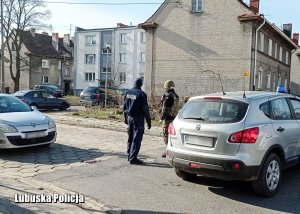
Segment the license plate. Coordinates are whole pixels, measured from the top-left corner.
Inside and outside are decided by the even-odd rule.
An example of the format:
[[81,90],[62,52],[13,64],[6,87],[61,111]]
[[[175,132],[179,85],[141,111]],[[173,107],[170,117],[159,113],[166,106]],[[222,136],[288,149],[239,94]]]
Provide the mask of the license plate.
[[213,147],[213,138],[209,137],[205,137],[192,135],[184,135],[184,143],[186,144],[200,146],[209,147]]
[[42,131],[44,132],[36,132],[26,133],[25,136],[26,139],[37,138],[46,136],[46,132]]

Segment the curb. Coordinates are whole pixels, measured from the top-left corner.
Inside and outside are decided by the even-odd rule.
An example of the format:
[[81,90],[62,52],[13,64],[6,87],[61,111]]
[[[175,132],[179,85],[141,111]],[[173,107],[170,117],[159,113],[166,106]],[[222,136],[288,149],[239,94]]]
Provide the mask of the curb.
[[[91,210],[88,212],[93,213],[104,213],[117,214],[121,214],[122,212],[121,208],[108,206],[92,198],[85,196],[85,202],[76,204],[77,203],[72,204],[84,210]],[[61,195],[68,194],[81,194],[76,192],[64,189],[47,182],[43,182],[30,178],[32,179],[26,178],[21,178],[23,179],[18,179],[19,181],[24,183],[32,187],[39,189],[44,189]]]
[[[83,124],[77,121],[77,122],[68,121],[56,118],[55,117],[55,122],[63,124],[78,126],[80,126],[90,128],[99,128],[108,130],[113,131],[119,131],[128,133],[127,132],[127,128],[120,127],[116,128],[116,127],[113,128],[109,127],[99,124]],[[151,132],[145,131],[144,134],[145,135],[160,137],[162,137],[162,133]],[[51,115],[50,116],[51,118]]]

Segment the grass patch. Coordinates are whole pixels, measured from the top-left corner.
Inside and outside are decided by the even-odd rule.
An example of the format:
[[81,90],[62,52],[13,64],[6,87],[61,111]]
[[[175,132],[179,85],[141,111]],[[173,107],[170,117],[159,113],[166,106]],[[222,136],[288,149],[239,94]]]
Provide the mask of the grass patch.
[[65,96],[63,97],[71,102],[71,105],[74,105],[72,106],[76,105],[80,105],[80,97],[78,96]]
[[[72,115],[87,118],[92,118],[106,120],[113,120],[121,122],[125,122],[124,121],[123,111],[119,109],[114,108],[110,108],[104,109],[106,108],[99,108],[93,107],[91,108],[85,108],[85,110],[72,113]],[[160,126],[160,124],[158,120],[154,119],[153,121],[152,119],[152,126]]]

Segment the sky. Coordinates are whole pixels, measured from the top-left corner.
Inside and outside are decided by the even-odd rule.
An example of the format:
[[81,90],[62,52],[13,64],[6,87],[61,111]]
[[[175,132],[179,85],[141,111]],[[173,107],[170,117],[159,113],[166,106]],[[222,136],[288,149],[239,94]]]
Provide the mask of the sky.
[[[48,8],[52,13],[52,18],[47,22],[53,26],[53,32],[58,32],[61,38],[64,34],[71,33],[72,37],[76,27],[79,27],[89,29],[98,28],[115,27],[118,22],[128,25],[137,25],[147,20],[158,8],[163,1],[164,0],[45,0]],[[300,33],[300,14],[299,10],[300,6],[300,0],[260,0],[260,13],[263,13],[268,20],[280,27],[282,24],[291,23],[293,24],[293,33],[298,32]],[[83,4],[66,4],[68,3],[85,3]],[[249,0],[243,0],[244,2],[249,3]],[[102,3],[100,4],[88,4],[90,3]],[[137,4],[131,4],[133,3],[139,3]],[[233,0],[228,0],[229,2]]]

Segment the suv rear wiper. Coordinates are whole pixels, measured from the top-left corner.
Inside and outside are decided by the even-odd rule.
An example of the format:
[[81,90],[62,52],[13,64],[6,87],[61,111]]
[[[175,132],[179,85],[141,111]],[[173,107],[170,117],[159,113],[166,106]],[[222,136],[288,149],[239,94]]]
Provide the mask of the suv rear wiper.
[[183,119],[190,119],[197,120],[202,120],[202,121],[206,120],[200,117],[188,117]]

